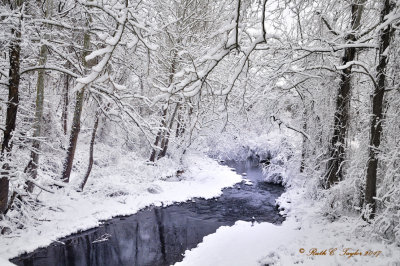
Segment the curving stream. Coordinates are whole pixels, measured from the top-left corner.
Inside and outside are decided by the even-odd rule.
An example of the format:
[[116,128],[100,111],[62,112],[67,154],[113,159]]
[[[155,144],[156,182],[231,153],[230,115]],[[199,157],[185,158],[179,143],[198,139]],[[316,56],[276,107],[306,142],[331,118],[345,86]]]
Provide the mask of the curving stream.
[[239,162],[229,161],[224,163],[235,169],[239,174],[248,173],[245,177],[252,182],[243,181],[231,188],[224,189],[221,197],[207,200],[199,199],[166,207],[149,207],[131,216],[115,218],[105,222],[99,227],[79,233],[60,239],[62,243],[55,243],[45,248],[41,248],[31,253],[20,256],[11,260],[14,264],[28,266],[53,266],[122,265],[147,265],[151,266],[164,265],[170,265],[182,260],[184,251],[197,246],[202,240],[204,236],[214,233],[220,226],[232,225],[239,220],[258,222],[282,223],[284,219],[278,212],[275,206],[275,199],[281,195],[284,190],[282,186],[264,182],[261,170],[258,166],[258,162],[251,161]]

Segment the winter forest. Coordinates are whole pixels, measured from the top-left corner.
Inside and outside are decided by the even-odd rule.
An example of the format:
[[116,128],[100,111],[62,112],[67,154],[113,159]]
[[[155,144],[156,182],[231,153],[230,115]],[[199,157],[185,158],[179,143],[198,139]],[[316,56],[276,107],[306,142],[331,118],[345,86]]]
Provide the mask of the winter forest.
[[400,265],[400,0],[231,0],[221,1],[199,0],[1,0],[0,9],[0,248],[0,265],[129,265],[361,265]]

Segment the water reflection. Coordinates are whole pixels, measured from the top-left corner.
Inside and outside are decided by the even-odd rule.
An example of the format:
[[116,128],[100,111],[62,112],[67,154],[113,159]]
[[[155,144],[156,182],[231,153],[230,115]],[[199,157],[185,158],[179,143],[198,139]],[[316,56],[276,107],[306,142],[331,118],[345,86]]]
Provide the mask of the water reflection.
[[223,195],[216,199],[207,200],[201,199],[167,207],[154,207],[143,210],[132,216],[112,219],[101,226],[60,240],[66,244],[56,243],[46,248],[40,249],[32,253],[15,258],[11,261],[17,265],[42,266],[49,265],[53,266],[98,265],[147,265],[151,266],[162,265],[170,265],[182,260],[184,251],[195,247],[202,241],[203,237],[215,232],[221,225],[232,225],[238,220],[280,223],[284,220],[278,213],[275,207],[275,200],[283,191],[283,187],[263,182],[261,171],[254,162],[226,162],[229,166],[234,167],[239,174],[247,173],[246,177],[252,181],[252,185],[241,183],[232,188],[225,189]]

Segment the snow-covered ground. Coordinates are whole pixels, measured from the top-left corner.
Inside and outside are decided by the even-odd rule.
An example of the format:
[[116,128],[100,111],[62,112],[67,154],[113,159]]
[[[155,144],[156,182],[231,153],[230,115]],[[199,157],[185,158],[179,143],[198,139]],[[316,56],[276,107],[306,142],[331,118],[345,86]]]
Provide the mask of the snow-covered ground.
[[[215,161],[201,154],[191,153],[184,157],[183,164],[185,172],[181,176],[176,176],[179,165],[167,159],[160,160],[157,165],[147,165],[144,160],[138,159],[134,153],[126,153],[122,156],[117,156],[113,163],[108,165],[102,164],[101,159],[94,168],[84,192],[77,192],[75,188],[80,180],[77,176],[73,177],[70,186],[59,190],[57,194],[42,192],[38,195],[38,199],[46,204],[37,211],[37,215],[30,226],[23,229],[14,229],[11,234],[0,236],[0,265],[6,265],[8,259],[12,258],[24,252],[29,252],[39,247],[46,246],[58,238],[83,230],[98,226],[102,220],[110,219],[115,216],[132,214],[145,207],[151,205],[161,206],[188,200],[194,197],[212,198],[220,195],[223,188],[231,186],[243,179],[225,166],[221,166]],[[41,183],[46,183],[44,178]]]
[[[287,215],[287,219],[280,226],[267,223],[259,223],[253,224],[249,222],[240,221],[231,227],[225,226],[218,229],[216,233],[205,237],[202,242],[196,248],[185,252],[185,257],[183,261],[174,265],[185,266],[207,266],[216,265],[220,266],[283,265],[363,265],[400,265],[400,248],[393,245],[388,245],[373,238],[368,232],[368,226],[357,217],[351,218],[347,217],[331,222],[321,212],[323,206],[321,202],[311,200],[301,185],[303,181],[301,177],[277,200],[280,206],[285,209],[281,211]],[[322,254],[316,255],[313,251],[314,247],[317,252]],[[349,253],[358,253],[353,256]]]

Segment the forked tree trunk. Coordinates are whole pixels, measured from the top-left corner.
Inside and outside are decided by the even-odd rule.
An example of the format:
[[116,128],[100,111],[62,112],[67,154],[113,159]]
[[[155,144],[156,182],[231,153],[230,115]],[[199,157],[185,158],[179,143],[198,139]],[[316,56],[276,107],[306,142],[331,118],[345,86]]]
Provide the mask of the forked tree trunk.
[[[391,36],[393,32],[390,24],[380,31],[379,42],[379,63],[376,70],[377,87],[375,88],[372,100],[372,117],[370,127],[370,136],[369,155],[366,179],[365,198],[365,204],[369,206],[370,210],[369,214],[363,218],[373,219],[376,211],[376,203],[374,198],[376,195],[376,184],[378,164],[378,156],[381,139],[383,118],[384,94],[386,86],[385,81],[385,77],[388,60],[387,52],[385,52],[390,44]],[[381,12],[381,22],[384,22],[386,16],[391,12],[393,5],[390,0],[383,0],[383,8]]]
[[[167,120],[167,113],[169,104],[167,104],[166,108],[163,110],[161,126],[157,134],[156,139],[154,143],[154,147],[150,156],[150,161],[153,162],[157,159],[159,159],[161,154],[163,152],[165,144],[165,138],[166,134],[169,134],[166,132]],[[177,65],[176,59],[177,55],[175,51],[173,57],[171,64],[171,67],[169,77],[169,85],[171,85],[173,81],[173,77],[176,72],[176,63]],[[157,156],[157,151],[159,143],[160,143],[161,149]]]
[[[341,79],[338,92],[336,99],[336,107],[334,115],[334,131],[330,142],[329,153],[330,157],[327,163],[327,167],[325,179],[325,187],[328,188],[343,179],[343,166],[346,155],[345,151],[346,143],[347,130],[349,126],[350,114],[351,86],[351,80],[352,68],[350,66],[342,70],[340,77]],[[351,43],[355,42],[357,39],[354,33],[360,28],[360,22],[364,6],[365,0],[355,0],[351,6],[352,20],[352,26],[351,24],[352,33],[345,38]],[[356,55],[356,48],[353,47],[349,47],[344,49],[344,55],[342,59],[342,66],[354,60]]]
[[[20,44],[21,40],[21,24],[19,21],[18,27],[11,30],[12,39],[10,44],[9,57],[10,66],[9,70],[8,101],[7,105],[6,122],[1,150],[0,160],[4,163],[0,174],[0,213],[4,213],[7,209],[8,205],[9,183],[9,176],[10,166],[4,162],[11,151],[12,147],[12,143],[11,139],[15,130],[19,99],[20,68],[20,53],[21,49]],[[12,9],[17,10],[22,4],[23,0],[16,0],[11,6]]]

